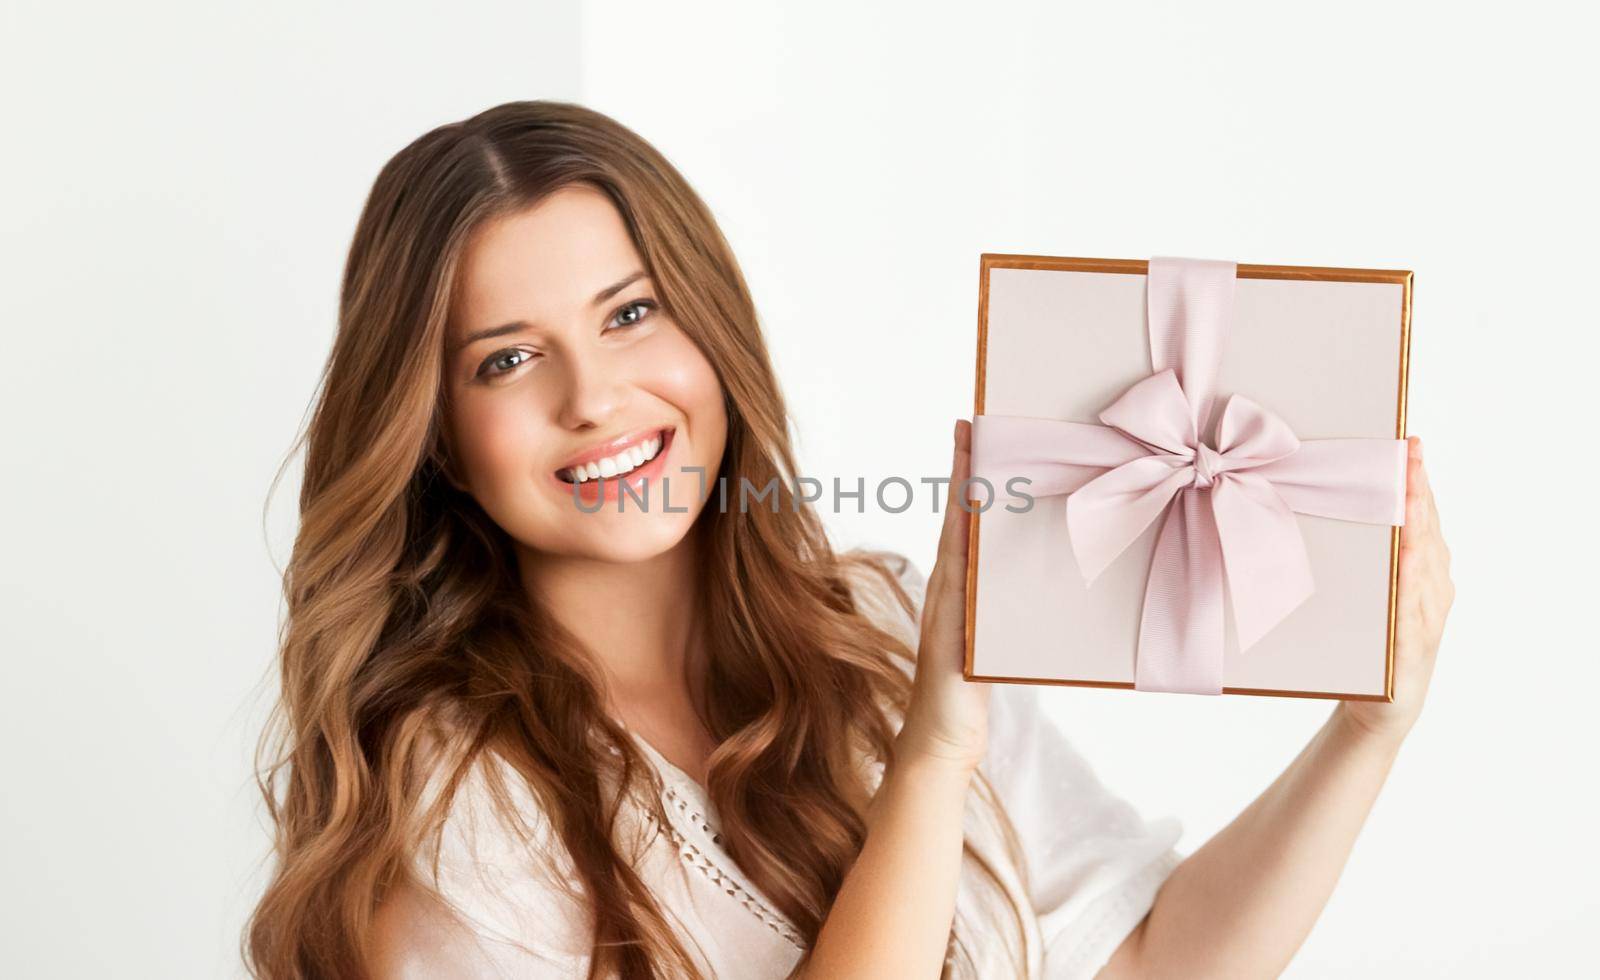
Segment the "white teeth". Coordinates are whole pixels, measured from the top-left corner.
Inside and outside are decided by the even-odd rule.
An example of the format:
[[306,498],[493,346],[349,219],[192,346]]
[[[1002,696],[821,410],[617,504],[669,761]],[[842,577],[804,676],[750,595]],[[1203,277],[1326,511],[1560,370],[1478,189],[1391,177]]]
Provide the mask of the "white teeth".
[[625,474],[651,460],[660,452],[664,441],[660,436],[653,436],[610,457],[561,471],[557,474],[570,482],[579,483],[604,477],[611,478]]

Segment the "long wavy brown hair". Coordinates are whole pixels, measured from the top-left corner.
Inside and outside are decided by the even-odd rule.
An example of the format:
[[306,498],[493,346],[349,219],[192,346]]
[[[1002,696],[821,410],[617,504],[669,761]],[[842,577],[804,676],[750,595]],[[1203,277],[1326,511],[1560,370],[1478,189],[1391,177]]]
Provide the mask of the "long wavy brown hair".
[[[380,171],[356,226],[342,281],[337,335],[320,380],[313,413],[290,453],[306,449],[298,532],[282,579],[287,608],[279,638],[279,697],[257,749],[257,778],[275,831],[273,874],[244,932],[241,952],[252,975],[272,979],[370,976],[369,939],[379,902],[413,877],[413,856],[438,837],[455,791],[484,753],[496,753],[550,815],[595,915],[590,977],[695,976],[694,962],[613,837],[619,796],[607,786],[647,787],[660,826],[667,826],[655,770],[604,708],[598,663],[521,585],[508,535],[451,481],[443,366],[445,334],[465,242],[481,222],[530,207],[557,188],[583,180],[605,191],[619,210],[666,308],[717,370],[730,420],[720,476],[778,485],[780,506],[704,510],[694,527],[703,558],[700,603],[709,661],[701,697],[715,742],[706,780],[730,855],[811,944],[866,836],[861,752],[888,763],[909,695],[914,651],[860,608],[851,583],[878,582],[909,616],[914,608],[882,552],[835,553],[811,504],[795,496],[786,411],[742,272],[708,208],[660,152],[612,118],[574,103],[520,100],[432,130],[397,153]],[[1018,868],[1024,868],[1011,824],[981,772],[974,790],[993,810]],[[973,961],[963,936],[986,926],[955,919],[948,973]],[[1022,911],[1008,898],[1012,956],[1021,957]],[[964,850],[998,883],[995,867],[969,844]],[[449,741],[429,739],[449,717]],[[424,793],[442,775],[444,793]]]

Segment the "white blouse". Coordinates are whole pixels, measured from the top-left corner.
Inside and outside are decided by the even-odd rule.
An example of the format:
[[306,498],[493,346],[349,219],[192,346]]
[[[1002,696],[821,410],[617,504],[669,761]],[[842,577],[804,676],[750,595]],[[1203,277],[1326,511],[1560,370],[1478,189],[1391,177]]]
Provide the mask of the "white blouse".
[[[995,683],[991,695],[988,746],[980,768],[1002,801],[1022,843],[1029,875],[1026,889],[981,804],[969,793],[964,822],[968,841],[998,868],[1007,890],[1026,911],[1025,978],[1092,978],[1147,912],[1161,884],[1181,859],[1175,848],[1181,829],[1172,817],[1147,823],[1131,806],[1105,788],[1038,704],[1036,686]],[[408,914],[399,944],[389,943],[379,976],[396,980],[501,977],[583,977],[588,967],[591,937],[585,907],[564,853],[531,794],[507,780],[530,826],[550,836],[545,865],[528,858],[510,833],[491,817],[481,783],[469,778],[458,794],[445,823],[434,879],[432,852],[416,855],[415,870],[450,902],[466,929],[424,910]],[[719,818],[705,789],[635,733],[634,739],[662,776],[669,826],[659,827],[644,806],[625,805],[619,822],[634,865],[706,976],[717,978],[782,978],[804,952],[802,938],[720,847]],[[1005,934],[1016,929],[1004,908],[984,903],[988,878],[970,855],[964,857],[957,897],[958,926],[983,978],[1017,976]],[[900,579],[916,602],[917,615],[908,619],[892,598],[858,588],[860,604],[915,647],[926,580],[910,561],[901,557]],[[882,778],[882,762],[868,763],[874,784]]]

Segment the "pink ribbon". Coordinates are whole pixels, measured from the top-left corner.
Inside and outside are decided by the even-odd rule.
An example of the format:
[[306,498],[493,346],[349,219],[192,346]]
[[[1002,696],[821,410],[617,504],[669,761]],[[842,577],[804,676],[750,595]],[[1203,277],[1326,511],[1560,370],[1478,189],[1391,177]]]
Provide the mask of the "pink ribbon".
[[1283,419],[1240,393],[1227,398],[1218,420],[1214,446],[1202,443],[1232,312],[1236,267],[1234,262],[1160,257],[1150,259],[1147,277],[1147,312],[1153,374],[1141,379],[1098,415],[1104,425],[1043,418],[979,415],[973,419],[972,475],[998,487],[1016,476],[1028,477],[1032,496],[1067,493],[1066,517],[1073,554],[1090,584],[1164,512],[1145,591],[1136,658],[1135,689],[1219,695],[1223,688],[1224,582],[1230,597],[1241,651],[1255,644],[1314,592],[1313,573],[1294,513],[1365,523],[1403,525],[1407,445],[1403,439],[1355,438],[1299,440]]

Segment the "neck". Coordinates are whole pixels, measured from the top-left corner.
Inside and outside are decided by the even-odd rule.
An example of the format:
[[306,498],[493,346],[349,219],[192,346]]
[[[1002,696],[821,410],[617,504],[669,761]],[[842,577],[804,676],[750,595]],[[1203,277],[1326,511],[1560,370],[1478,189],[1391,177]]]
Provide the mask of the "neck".
[[701,668],[696,651],[699,637],[697,535],[690,532],[674,548],[643,561],[618,563],[521,551],[519,557],[521,579],[530,596],[589,649],[605,673],[612,706],[667,697],[694,689],[691,678]]

